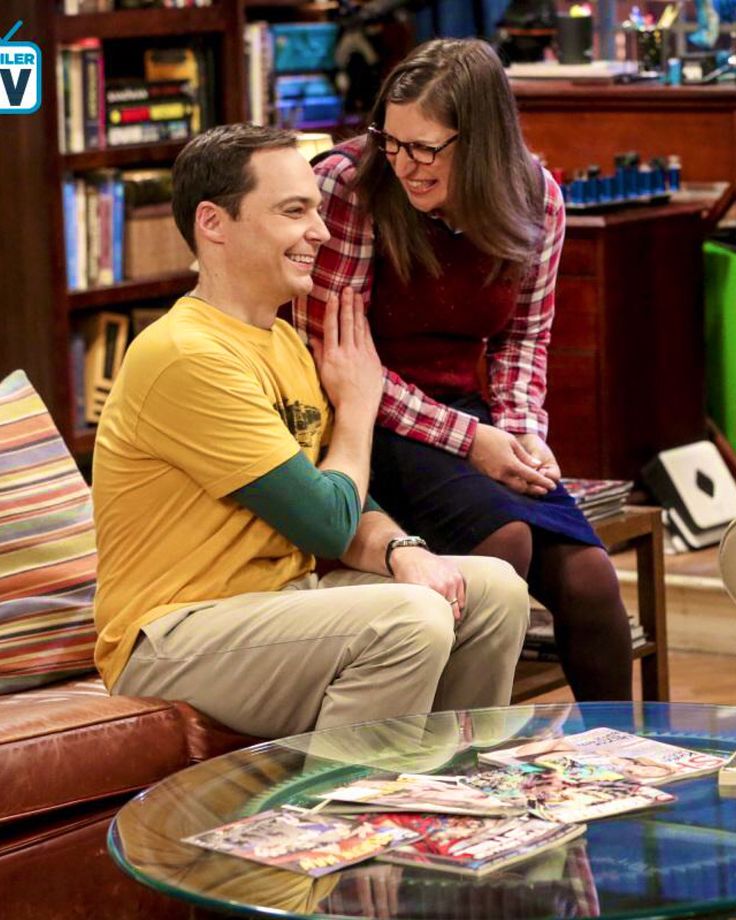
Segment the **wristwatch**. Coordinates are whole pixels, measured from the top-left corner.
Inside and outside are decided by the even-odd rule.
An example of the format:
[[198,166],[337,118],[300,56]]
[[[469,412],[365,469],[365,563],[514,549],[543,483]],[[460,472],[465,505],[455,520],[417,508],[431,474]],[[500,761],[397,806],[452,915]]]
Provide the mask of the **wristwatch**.
[[426,541],[421,537],[413,535],[404,535],[406,536],[396,537],[388,541],[385,552],[385,564],[386,568],[393,577],[394,573],[390,563],[391,555],[395,549],[403,547],[415,547],[428,548]]

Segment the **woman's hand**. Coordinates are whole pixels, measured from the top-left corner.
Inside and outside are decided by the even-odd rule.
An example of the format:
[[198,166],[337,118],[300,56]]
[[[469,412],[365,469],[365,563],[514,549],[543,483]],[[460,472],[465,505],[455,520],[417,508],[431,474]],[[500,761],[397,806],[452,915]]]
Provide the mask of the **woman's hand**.
[[383,386],[383,369],[372,339],[361,295],[348,286],[341,293],[339,298],[332,293],[328,299],[324,316],[323,339],[310,339],[310,344],[322,385],[335,410],[344,409],[352,413],[368,413],[374,420],[382,396]]
[[477,428],[475,436],[468,455],[469,462],[482,473],[502,483],[512,490],[524,494],[539,496],[543,495],[555,488],[557,482],[542,468],[544,461],[526,450],[518,437],[495,427],[480,423]]
[[528,453],[541,463],[537,471],[551,479],[556,483],[560,481],[561,475],[560,468],[552,451],[543,439],[535,434],[516,435],[517,440]]

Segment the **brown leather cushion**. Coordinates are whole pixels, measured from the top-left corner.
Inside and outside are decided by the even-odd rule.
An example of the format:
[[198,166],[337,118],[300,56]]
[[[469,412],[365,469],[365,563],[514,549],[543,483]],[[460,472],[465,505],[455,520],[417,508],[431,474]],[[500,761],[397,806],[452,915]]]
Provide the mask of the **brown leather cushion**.
[[184,716],[175,705],[161,700],[110,696],[99,679],[91,678],[0,697],[0,824],[19,818],[40,814],[71,805],[143,788],[191,763]]
[[117,799],[112,807],[101,811],[79,810],[75,818],[62,825],[49,820],[36,822],[49,833],[38,836],[32,832],[15,836],[4,848],[2,828],[0,837],[0,915],[15,920],[63,920],[74,918],[93,918],[97,920],[140,920],[145,917],[160,920],[186,920],[192,916],[190,906],[153,891],[124,874],[113,862],[106,849],[106,834],[111,818],[123,803]]

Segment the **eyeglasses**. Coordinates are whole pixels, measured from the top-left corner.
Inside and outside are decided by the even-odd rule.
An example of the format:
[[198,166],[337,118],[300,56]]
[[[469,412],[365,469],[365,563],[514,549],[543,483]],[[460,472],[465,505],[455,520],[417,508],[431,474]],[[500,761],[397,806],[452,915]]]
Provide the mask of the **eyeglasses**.
[[442,144],[434,146],[418,142],[403,142],[381,130],[376,124],[369,125],[368,132],[380,150],[388,156],[396,156],[403,147],[410,159],[417,163],[424,165],[432,165],[437,155],[459,138],[459,134],[455,134]]

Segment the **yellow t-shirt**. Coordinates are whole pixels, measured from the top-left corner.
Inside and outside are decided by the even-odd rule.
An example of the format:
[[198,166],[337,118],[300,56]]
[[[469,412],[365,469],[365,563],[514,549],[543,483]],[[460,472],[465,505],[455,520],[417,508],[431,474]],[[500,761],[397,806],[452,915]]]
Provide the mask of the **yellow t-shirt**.
[[183,296],[167,315],[147,328],[131,344],[100,419],[93,461],[93,497],[99,557],[95,616],[98,638],[94,659],[108,687],[112,687],[128,659],[141,626],[183,605],[249,592],[277,590],[312,569],[315,561],[264,521],[227,496],[295,456],[300,449],[315,464],[331,423],[331,412],[308,352],[290,325],[278,319],[269,331],[245,324],[198,299]]

